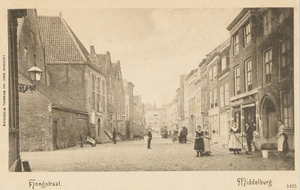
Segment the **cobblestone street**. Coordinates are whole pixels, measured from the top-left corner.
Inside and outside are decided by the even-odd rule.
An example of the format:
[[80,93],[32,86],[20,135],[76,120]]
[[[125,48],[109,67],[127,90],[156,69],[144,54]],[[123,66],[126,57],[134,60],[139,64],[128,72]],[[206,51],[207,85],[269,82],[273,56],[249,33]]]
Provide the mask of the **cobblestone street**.
[[146,141],[142,140],[136,141],[129,141],[117,142],[117,144],[108,143],[104,144],[99,144],[95,147],[85,144],[84,149],[78,146],[55,151],[37,152],[21,152],[21,159],[28,161],[33,172],[58,171],[242,171],[247,170],[251,171],[260,170],[294,170],[294,157],[280,158],[274,153],[270,153],[268,158],[262,158],[261,152],[252,152],[248,156],[243,150],[240,155],[235,155],[229,152],[227,148],[222,148],[217,145],[212,145],[212,155],[204,157],[196,157],[192,142],[187,142],[186,144],[174,143],[169,139],[154,138],[152,142],[152,149],[146,149]]

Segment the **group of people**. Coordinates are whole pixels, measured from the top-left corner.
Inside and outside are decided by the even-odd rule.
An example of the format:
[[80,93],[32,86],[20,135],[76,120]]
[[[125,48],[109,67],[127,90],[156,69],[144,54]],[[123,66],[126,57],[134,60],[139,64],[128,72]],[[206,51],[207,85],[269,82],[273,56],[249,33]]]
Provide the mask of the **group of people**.
[[[279,120],[277,124],[278,124],[278,131],[276,137],[278,141],[278,146],[277,148],[279,156],[286,156],[289,150],[288,144],[287,139],[288,141],[288,137],[287,135],[284,131],[285,126],[283,124],[281,120]],[[229,151],[235,152],[233,153],[235,154],[239,154],[243,145],[242,144],[239,139],[240,134],[241,132],[239,128],[238,127],[236,122],[234,122],[233,125],[230,130],[229,143]],[[254,136],[255,136],[260,132],[256,131],[255,122],[252,123],[246,123],[245,132],[248,150],[248,151],[252,151],[252,142],[254,146],[255,148],[255,143]]]
[[195,141],[194,148],[197,153],[196,157],[202,157],[206,155],[210,155],[211,154],[210,145],[210,139],[207,125],[206,125],[201,128],[202,127],[198,125],[197,128],[195,135]]

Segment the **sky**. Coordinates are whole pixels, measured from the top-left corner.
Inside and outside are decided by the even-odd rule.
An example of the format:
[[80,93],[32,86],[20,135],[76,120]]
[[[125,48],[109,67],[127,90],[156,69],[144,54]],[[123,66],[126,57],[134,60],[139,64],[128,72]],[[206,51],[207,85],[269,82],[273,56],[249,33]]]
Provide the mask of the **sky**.
[[188,74],[191,70],[196,69],[198,65],[207,54],[223,42],[230,37],[227,27],[239,13],[243,9],[239,8],[219,8],[215,9],[211,8],[165,9],[145,9],[140,8],[136,9],[37,9],[37,14],[47,16],[58,16],[62,11],[62,17],[67,23],[89,52],[92,44],[95,48],[97,54],[105,54],[106,51],[110,51],[112,62],[120,61],[122,71],[123,79],[130,81],[135,85],[134,90],[134,95],[142,95],[142,103],[155,103],[159,107],[172,101],[176,94],[175,92],[179,87],[179,76],[182,74]]

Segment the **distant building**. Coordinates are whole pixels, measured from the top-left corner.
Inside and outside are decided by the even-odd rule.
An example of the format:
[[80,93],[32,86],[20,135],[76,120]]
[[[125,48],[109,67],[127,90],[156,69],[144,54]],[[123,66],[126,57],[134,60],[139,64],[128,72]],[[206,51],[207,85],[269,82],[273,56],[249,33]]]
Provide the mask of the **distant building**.
[[141,95],[134,95],[133,98],[133,107],[134,111],[133,118],[133,135],[141,135],[141,137],[144,133],[144,127],[145,129],[144,122],[144,118],[145,120],[144,113],[144,109],[141,98]]
[[134,112],[133,101],[133,92],[134,84],[125,80],[123,80],[125,97],[125,125],[123,129],[123,135],[126,136],[127,139],[129,139],[132,137],[133,125],[133,117]]
[[146,129],[147,129],[151,128],[153,132],[152,135],[157,137],[161,137],[162,133],[162,132],[166,130],[167,124],[166,125],[167,120],[166,109],[162,108],[157,108],[154,106],[147,104],[146,108],[145,106],[145,111],[146,127],[147,125]]
[[185,114],[185,127],[187,127],[189,134],[188,132],[188,136],[193,137],[196,127],[196,119],[195,115],[196,107],[196,90],[195,83],[197,80],[197,69],[195,69],[191,71],[190,72],[186,77],[185,80],[184,100]]

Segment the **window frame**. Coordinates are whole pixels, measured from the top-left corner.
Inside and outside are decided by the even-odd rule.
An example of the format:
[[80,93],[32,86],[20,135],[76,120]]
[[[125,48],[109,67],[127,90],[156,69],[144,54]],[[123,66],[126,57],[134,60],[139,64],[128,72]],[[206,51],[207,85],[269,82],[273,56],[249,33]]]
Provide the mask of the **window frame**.
[[[280,67],[279,71],[280,75],[279,77],[281,81],[282,80],[290,77],[288,75],[293,73],[289,73],[289,66],[290,66],[292,61],[291,56],[292,51],[291,50],[291,42],[290,38],[286,38],[288,39],[284,39],[280,44]],[[285,50],[283,53],[282,50],[283,44],[285,44]],[[285,58],[285,64],[283,67],[283,58]],[[288,46],[288,50],[287,48]]]
[[214,105],[213,98],[213,90],[210,90],[210,108],[211,108],[215,107],[212,105]]
[[[294,129],[293,124],[293,105],[291,100],[293,99],[292,95],[293,94],[288,91],[283,91],[282,90],[280,99],[281,101],[281,109],[282,121],[285,127],[285,131],[291,132]],[[286,99],[287,105],[283,105],[285,104],[284,97],[286,94]],[[286,118],[285,110],[289,111],[288,112]],[[286,121],[286,120],[288,120],[287,124]]]
[[95,104],[96,100],[94,99],[96,99],[95,84],[95,76],[92,72],[91,80],[92,80],[91,95],[91,100],[92,98],[91,105],[91,109],[94,110],[96,109]]
[[[239,65],[235,67],[234,70],[235,74],[234,72],[235,82],[235,95],[241,94],[240,81],[241,76],[240,75],[240,65]],[[237,70],[239,70],[239,75],[237,75]]]
[[[244,41],[245,47],[249,44],[251,43],[251,22],[249,21],[245,24],[244,31]],[[247,34],[247,27],[249,30]],[[248,40],[247,39],[249,39],[249,43]],[[248,27],[249,25],[249,29]]]
[[263,36],[265,36],[269,34],[271,32],[272,28],[272,15],[271,10],[268,10],[264,16],[263,17]]
[[214,88],[213,91],[214,102],[212,103],[214,103],[214,107],[217,107],[218,105],[218,99],[217,88]]
[[[253,88],[253,79],[252,62],[251,58],[250,58],[246,60],[245,63],[245,86],[246,92],[251,91]],[[248,79],[250,78],[251,80]],[[250,89],[249,87],[250,85]]]
[[[266,85],[271,84],[272,80],[272,75],[273,65],[273,61],[272,63],[273,59],[272,60],[273,56],[273,52],[271,47],[267,49],[263,52],[263,56],[264,72],[264,84]],[[266,62],[266,57],[267,57],[268,57],[268,59]],[[270,51],[271,53],[271,55],[269,55],[269,54]],[[269,61],[269,56],[271,58]],[[266,55],[268,52],[268,55],[266,56]],[[268,67],[268,71],[267,69]]]
[[220,86],[220,107],[224,107],[225,103],[225,95],[224,91],[225,85],[226,84]]
[[[229,82],[226,82],[224,85],[224,103],[225,107],[227,105],[229,105],[229,97],[230,99],[229,94]],[[227,85],[227,89],[226,91],[226,87]],[[227,97],[226,95],[227,93]]]
[[211,72],[213,73],[212,76],[212,81],[217,75],[217,65],[215,64],[212,68],[213,71]]
[[239,53],[239,35],[237,32],[233,37],[233,55],[235,55]]

